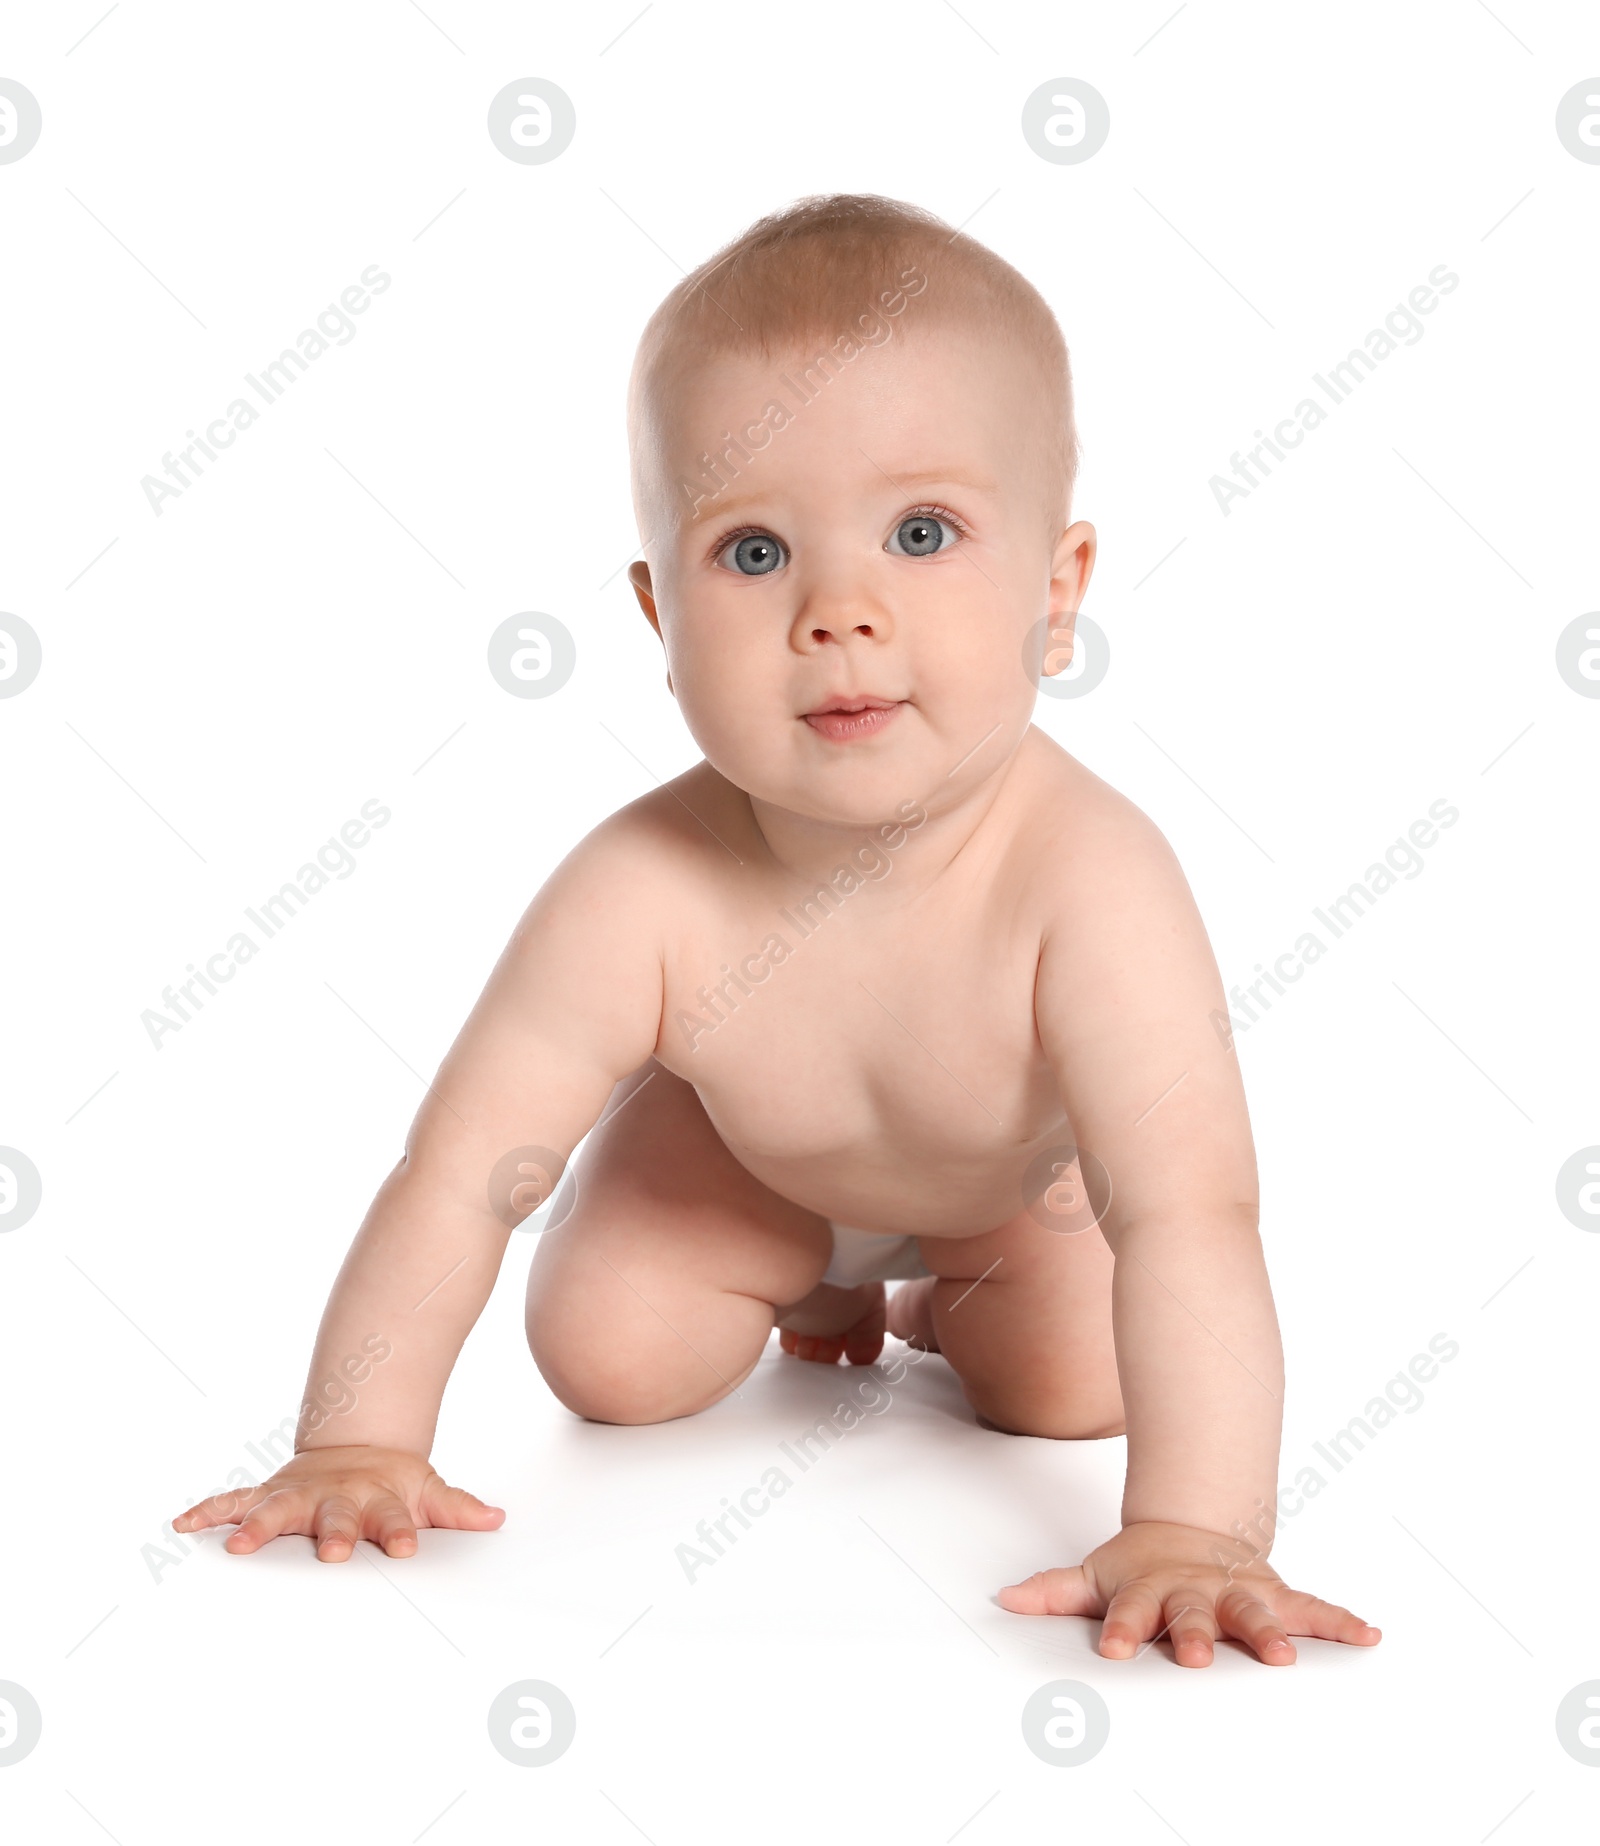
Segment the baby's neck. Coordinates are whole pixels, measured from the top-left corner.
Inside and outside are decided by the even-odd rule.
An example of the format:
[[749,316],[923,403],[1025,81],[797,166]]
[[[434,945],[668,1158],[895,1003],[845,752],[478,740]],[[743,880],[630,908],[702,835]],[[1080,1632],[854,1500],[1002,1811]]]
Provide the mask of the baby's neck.
[[862,849],[875,848],[895,866],[895,885],[903,900],[935,884],[957,857],[1005,826],[1019,782],[1029,779],[1034,733],[1030,725],[1011,750],[978,769],[978,753],[935,788],[910,794],[881,817],[859,822],[823,820],[778,806],[730,786],[731,793],[748,808],[755,833],[765,845],[773,868],[804,882],[825,881]]

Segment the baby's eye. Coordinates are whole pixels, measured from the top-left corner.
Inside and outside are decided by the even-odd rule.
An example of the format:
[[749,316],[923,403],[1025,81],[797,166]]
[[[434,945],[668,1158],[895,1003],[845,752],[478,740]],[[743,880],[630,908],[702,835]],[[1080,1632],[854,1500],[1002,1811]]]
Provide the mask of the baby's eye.
[[770,573],[784,560],[782,543],[768,533],[757,532],[744,534],[726,546],[716,559],[720,566],[731,556],[731,568],[742,574],[754,576]]
[[895,555],[926,556],[951,547],[960,537],[959,529],[950,520],[928,512],[918,512],[903,519],[886,547]]

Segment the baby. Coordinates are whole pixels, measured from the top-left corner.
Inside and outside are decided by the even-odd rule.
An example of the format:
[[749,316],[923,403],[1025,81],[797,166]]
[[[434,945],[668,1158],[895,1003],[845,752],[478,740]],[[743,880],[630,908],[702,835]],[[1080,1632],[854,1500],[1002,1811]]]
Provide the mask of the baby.
[[[201,1501],[173,1523],[181,1531],[234,1522],[230,1552],[302,1532],[331,1563],[366,1539],[408,1557],[420,1526],[493,1529],[505,1514],[442,1480],[428,1460],[445,1381],[492,1288],[513,1225],[544,1209],[527,1297],[527,1339],[549,1389],[580,1417],[634,1425],[690,1415],[722,1399],[758,1366],[776,1324],[784,1353],[818,1363],[873,1364],[888,1334],[948,1361],[985,1429],[1054,1439],[1129,1438],[1121,1530],[1072,1567],[1044,1569],[999,1593],[1008,1611],[1102,1618],[1100,1654],[1125,1658],[1166,1632],[1180,1665],[1205,1666],[1224,1635],[1273,1666],[1294,1661],[1293,1634],[1370,1646],[1380,1634],[1344,1609],[1288,1587],[1269,1565],[1283,1383],[1280,1345],[1260,1241],[1253,1142],[1216,964],[1181,869],[1151,820],[1030,723],[1040,676],[1063,669],[1096,551],[1094,528],[1069,514],[1077,456],[1068,355],[1051,309],[1015,268],[927,211],[875,196],[831,195],[765,218],[672,290],[646,326],[629,389],[633,490],[645,556],[629,574],[703,762],[603,821],[555,870],[528,907],[440,1070],[354,1241],[323,1318],[294,1457],[262,1486]],[[337,1420],[317,1407],[319,1379],[362,1385]]]

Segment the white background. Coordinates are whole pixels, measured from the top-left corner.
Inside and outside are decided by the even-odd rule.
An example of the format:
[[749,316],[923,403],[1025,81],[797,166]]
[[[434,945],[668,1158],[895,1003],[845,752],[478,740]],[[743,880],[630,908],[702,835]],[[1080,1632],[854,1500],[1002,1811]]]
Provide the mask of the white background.
[[[0,1809],[19,1840],[366,1838],[695,1838],[1236,1839],[1578,1840],[1600,1783],[1557,1744],[1556,1704],[1600,1669],[1593,1589],[1594,1287],[1600,1245],[1556,1209],[1556,1170],[1600,1134],[1594,1079],[1594,782],[1600,707],[1557,676],[1555,637],[1593,608],[1598,168],[1557,141],[1556,101],[1600,69],[1594,15],[1577,4],[979,6],[542,8],[460,4],[97,5],[14,9],[0,65],[42,104],[39,145],[0,173],[5,371],[0,600],[43,638],[38,682],[0,707],[5,879],[0,1137],[38,1165],[44,1204],[0,1243],[8,1405],[0,1672],[42,1706],[40,1746],[0,1775]],[[1461,812],[1424,861],[1239,1041],[1262,1163],[1268,1251],[1288,1350],[1285,1480],[1440,1332],[1460,1355],[1282,1530],[1277,1565],[1385,1629],[1376,1651],[1308,1644],[1286,1672],[1224,1647],[1210,1671],[1098,1659],[1095,1624],[1006,1614],[997,1586],[1082,1553],[1114,1530],[1124,1444],[1057,1444],[980,1432],[944,1362],[931,1360],[691,1587],[673,1552],[852,1382],[769,1354],[737,1402],[655,1429],[584,1425],[545,1390],[521,1336],[522,1237],[448,1390],[435,1461],[510,1514],[499,1535],[425,1534],[416,1561],[317,1568],[300,1538],[239,1561],[212,1540],[180,1556],[164,1525],[296,1408],[315,1323],[349,1238],[516,917],[560,856],[607,812],[697,760],[621,568],[634,552],[622,407],[637,333],[672,281],[764,211],[828,190],[879,191],[931,207],[1017,264],[1054,306],[1073,354],[1085,457],[1076,507],[1103,539],[1087,609],[1111,638],[1111,671],[1089,696],[1039,702],[1038,723],[1155,817],[1186,865],[1228,982],[1251,978],[1439,798]],[[372,797],[394,815],[337,881],[158,1052],[139,1018]],[[393,286],[183,497],[152,514],[139,483],[374,262]],[[1442,262],[1461,284],[1260,489],[1222,515],[1207,483]],[[488,633],[524,610],[556,614],[577,636],[578,670],[559,697],[515,700],[485,670]],[[1047,1767],[1022,1744],[1021,1705],[1051,1678],[1086,1680],[1111,1708],[1110,1743],[1082,1768]],[[558,82],[577,107],[577,138],[549,165],[513,165],[487,138],[489,98],[526,75]],[[488,1703],[519,1678],[554,1681],[579,1713],[573,1749],[533,1771],[490,1749]],[[1064,74],[1107,97],[1111,137],[1084,165],[1046,164],[1020,134],[1024,98]]]

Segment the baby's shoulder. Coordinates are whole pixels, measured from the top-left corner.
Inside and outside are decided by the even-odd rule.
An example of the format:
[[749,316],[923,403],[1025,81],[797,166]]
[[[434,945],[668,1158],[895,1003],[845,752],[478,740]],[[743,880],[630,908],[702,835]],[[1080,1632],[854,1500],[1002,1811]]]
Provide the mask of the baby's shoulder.
[[741,814],[736,791],[704,762],[613,811],[578,842],[551,875],[551,884],[567,890],[625,888],[637,903],[663,899],[674,889],[686,894],[705,882],[707,873],[738,867],[746,855],[739,847],[749,823],[747,803]]
[[1021,875],[1045,920],[1087,922],[1092,918],[1109,933],[1193,906],[1188,886],[1173,849],[1155,822],[1127,797],[1035,728],[1015,845]]

